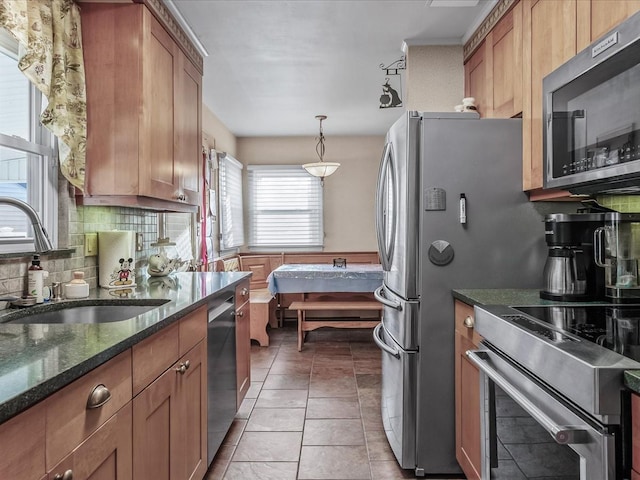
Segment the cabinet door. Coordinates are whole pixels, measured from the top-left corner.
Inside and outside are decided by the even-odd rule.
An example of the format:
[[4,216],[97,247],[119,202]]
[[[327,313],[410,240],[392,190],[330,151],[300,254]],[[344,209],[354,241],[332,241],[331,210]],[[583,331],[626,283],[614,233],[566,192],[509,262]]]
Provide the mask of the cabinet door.
[[200,479],[204,477],[207,467],[207,382],[206,371],[207,367],[206,342],[202,340],[178,362],[178,370],[182,373],[182,365],[186,368],[183,373],[176,375],[179,405],[178,422],[181,428],[178,432],[177,451],[171,452],[177,458],[180,480]]
[[523,186],[526,191],[543,188],[543,129],[542,112],[543,98],[542,81],[545,76],[576,54],[576,0],[523,0],[523,80],[526,87],[523,92]]
[[632,430],[631,434],[632,454],[632,466],[635,471],[640,471],[640,395],[633,393],[631,396],[631,412]]
[[581,51],[623,21],[635,13],[640,10],[640,0],[589,0],[577,2],[577,51]]
[[0,425],[0,479],[18,479],[22,478],[33,479],[40,479],[46,474],[45,461],[45,405],[41,402],[15,417]]
[[180,179],[180,191],[184,196],[184,202],[193,205],[201,204],[201,183],[202,173],[201,132],[202,76],[181,51],[180,53],[179,80],[177,98],[175,106],[177,137],[177,152],[176,157],[177,169]]
[[236,347],[237,369],[237,408],[239,408],[250,386],[250,305],[248,301],[236,310]]
[[81,444],[68,456],[55,466],[49,474],[49,480],[53,480],[71,470],[73,480],[132,480],[132,427],[132,412],[131,403],[128,403]]
[[456,301],[455,310],[455,394],[456,416],[456,457],[467,478],[471,480],[480,480],[481,476],[480,392],[480,374],[478,368],[467,359],[465,351],[476,349],[481,339],[474,330],[472,326],[465,326],[473,323],[473,308],[463,303]]
[[134,446],[133,475],[136,480],[186,480],[203,478],[207,465],[207,427],[206,344],[202,340],[138,395],[133,399],[133,436]]
[[174,96],[177,91],[180,52],[178,47],[170,36],[149,11],[145,8],[143,12],[143,46],[142,60],[143,70],[142,77],[143,99],[140,138],[139,142],[140,154],[140,194],[161,199],[174,200],[178,197],[179,181],[174,162],[176,151],[174,143],[176,138],[175,129],[174,106],[178,101]]
[[169,480],[179,478],[178,464],[174,460],[173,454],[179,447],[176,436],[170,434],[179,430],[178,416],[174,411],[178,402],[178,397],[176,377],[177,374],[173,367],[167,370],[156,380],[133,399],[133,477],[137,480]]
[[489,86],[487,82],[487,65],[485,59],[485,52],[486,42],[483,42],[469,59],[464,66],[465,82],[465,97],[474,97],[479,114],[483,117],[489,116],[491,111],[491,106],[489,102],[490,96],[488,92]]
[[488,100],[490,107],[487,116],[498,118],[510,118],[520,114],[522,109],[522,5],[519,1],[496,25],[488,35],[485,41],[487,80],[490,96]]

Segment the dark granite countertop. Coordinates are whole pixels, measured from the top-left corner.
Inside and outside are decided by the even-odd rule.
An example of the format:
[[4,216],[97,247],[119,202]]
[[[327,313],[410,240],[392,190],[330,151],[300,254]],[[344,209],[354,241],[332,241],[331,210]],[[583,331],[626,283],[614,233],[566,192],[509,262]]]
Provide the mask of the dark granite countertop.
[[[140,341],[179,319],[217,296],[233,292],[236,285],[251,274],[247,272],[221,272],[217,273],[180,273],[165,277],[140,278],[138,286],[132,289],[111,290],[99,289],[90,292],[90,298],[81,300],[82,304],[96,304],[109,300],[115,303],[125,304],[129,302],[148,303],[162,299],[169,301],[145,313],[123,321],[89,324],[0,324],[0,424],[29,407]],[[11,311],[1,311],[0,321],[16,314]],[[50,309],[59,308],[60,303],[51,304]]]
[[454,298],[473,306],[492,305],[527,306],[550,305],[567,305],[600,304],[604,302],[561,302],[541,299],[539,295],[540,289],[454,289],[452,292]]

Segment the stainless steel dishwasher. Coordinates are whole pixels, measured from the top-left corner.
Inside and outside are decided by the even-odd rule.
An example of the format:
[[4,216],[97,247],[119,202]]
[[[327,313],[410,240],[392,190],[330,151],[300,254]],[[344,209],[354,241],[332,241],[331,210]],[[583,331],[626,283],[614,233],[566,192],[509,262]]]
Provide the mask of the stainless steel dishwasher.
[[233,421],[236,411],[237,386],[236,369],[236,348],[235,335],[236,329],[234,293],[230,292],[209,302],[208,310],[207,353],[208,409],[208,451],[207,460],[210,465]]

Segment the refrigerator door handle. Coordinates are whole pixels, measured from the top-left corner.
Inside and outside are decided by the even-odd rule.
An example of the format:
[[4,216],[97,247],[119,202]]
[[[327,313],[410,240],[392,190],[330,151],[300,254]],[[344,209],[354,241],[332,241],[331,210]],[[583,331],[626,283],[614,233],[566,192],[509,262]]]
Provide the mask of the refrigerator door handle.
[[[391,143],[387,143],[384,148],[377,186],[377,193],[375,202],[376,214],[376,232],[383,271],[390,271],[392,262],[396,229],[396,214],[395,209],[397,208],[395,199],[396,193],[395,169],[393,165],[393,149]],[[389,217],[385,218],[385,200],[388,198],[387,189],[392,188],[391,197],[393,200],[392,210],[386,212]],[[388,222],[391,222],[389,230],[391,237],[388,244],[385,235],[387,230]]]
[[374,295],[375,299],[384,305],[399,311],[402,311],[402,305],[400,302],[396,302],[388,299],[383,295],[384,286],[380,286],[374,291]]
[[388,353],[396,358],[400,358],[400,354],[398,350],[391,347],[387,344],[384,341],[381,337],[380,332],[383,326],[381,322],[373,329],[373,337],[374,341],[380,349]]

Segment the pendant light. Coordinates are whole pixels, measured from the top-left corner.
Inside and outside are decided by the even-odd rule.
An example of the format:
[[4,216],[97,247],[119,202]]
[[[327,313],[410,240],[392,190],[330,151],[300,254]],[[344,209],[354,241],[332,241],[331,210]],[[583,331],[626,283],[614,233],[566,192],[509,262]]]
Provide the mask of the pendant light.
[[310,174],[321,179],[322,183],[324,178],[334,173],[340,165],[340,163],[332,162],[325,162],[323,158],[325,151],[325,147],[324,143],[325,139],[322,128],[322,121],[327,119],[327,115],[317,115],[315,118],[319,120],[320,124],[318,142],[316,146],[316,152],[320,159],[320,161],[311,163],[303,164],[302,167]]

